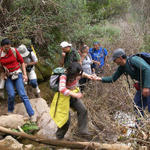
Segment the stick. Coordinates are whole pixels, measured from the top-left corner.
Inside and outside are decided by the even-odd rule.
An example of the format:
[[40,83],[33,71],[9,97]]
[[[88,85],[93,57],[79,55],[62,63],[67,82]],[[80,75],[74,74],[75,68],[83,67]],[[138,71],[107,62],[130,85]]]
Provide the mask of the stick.
[[14,132],[9,129],[5,128],[1,126],[0,127],[0,132],[1,132],[13,135],[14,136],[18,136],[29,139],[33,141],[39,142],[41,143],[50,145],[55,146],[68,148],[79,149],[90,148],[90,150],[96,150],[94,149],[103,150],[101,149],[110,150],[132,150],[131,147],[127,146],[128,145],[116,144],[102,144],[94,142],[73,142],[62,140],[51,139],[47,139],[36,136],[31,135],[24,133],[18,132]]

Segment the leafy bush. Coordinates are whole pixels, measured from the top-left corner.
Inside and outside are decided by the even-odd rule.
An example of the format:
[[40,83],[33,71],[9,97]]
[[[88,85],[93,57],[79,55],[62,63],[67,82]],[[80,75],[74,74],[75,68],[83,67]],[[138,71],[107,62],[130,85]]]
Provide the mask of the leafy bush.
[[127,8],[128,0],[97,0],[93,1],[87,0],[62,0],[50,0],[52,1],[44,0],[45,1],[37,0],[15,0],[11,2],[8,10],[1,17],[5,20],[1,22],[1,30],[4,35],[8,37],[12,40],[16,47],[21,43],[22,39],[31,39],[32,43],[33,43],[38,54],[44,61],[48,65],[52,68],[56,67],[58,64],[61,52],[59,45],[64,40],[71,42],[76,48],[82,43],[86,42],[87,44],[92,42],[94,38],[101,38],[105,35],[110,37],[111,39],[119,33],[117,30],[112,27],[104,27],[106,22],[100,19],[105,19],[116,14],[120,14],[124,12]]

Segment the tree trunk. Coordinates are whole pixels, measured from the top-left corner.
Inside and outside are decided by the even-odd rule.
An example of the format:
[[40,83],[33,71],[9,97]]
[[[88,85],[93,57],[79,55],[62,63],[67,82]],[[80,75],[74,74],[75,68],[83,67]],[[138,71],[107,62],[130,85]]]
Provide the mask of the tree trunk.
[[25,134],[27,133],[14,132],[6,128],[0,126],[0,132],[6,133],[14,136],[19,136],[23,138],[25,138],[38,142],[45,144],[51,145],[54,146],[69,148],[78,149],[83,149],[87,148],[86,149],[94,150],[98,149],[96,150],[132,150],[132,148],[126,145],[118,144],[102,144],[94,142],[73,142],[62,140],[50,139],[46,139],[36,136]]

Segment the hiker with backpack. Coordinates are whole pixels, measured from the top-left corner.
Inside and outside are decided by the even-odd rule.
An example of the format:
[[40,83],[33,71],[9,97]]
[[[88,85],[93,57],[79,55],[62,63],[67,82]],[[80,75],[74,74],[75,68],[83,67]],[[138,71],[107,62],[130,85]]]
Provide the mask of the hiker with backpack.
[[[150,54],[146,53],[139,53],[139,54],[128,57],[127,57],[125,52],[123,49],[119,48],[114,51],[112,57],[112,61],[113,61],[118,65],[118,69],[117,70],[113,75],[109,77],[105,77],[99,78],[103,83],[112,83],[116,81],[121,75],[126,74],[124,75],[128,75],[132,78],[131,79],[138,81],[133,85],[135,86],[137,91],[136,92],[134,99],[134,102],[137,107],[135,107],[135,110],[139,116],[144,115],[143,109],[144,110],[146,106],[148,106],[148,110],[150,113]],[[139,112],[140,110],[140,114]]]
[[69,43],[65,41],[63,41],[63,43],[62,41],[60,45],[62,49],[62,57],[60,63],[62,67],[63,65],[66,69],[72,62],[80,62],[80,56],[78,52],[78,51],[73,48],[72,49],[72,44]]
[[[85,72],[87,74],[92,75],[93,74],[92,65],[93,63],[91,55],[88,53],[89,47],[86,45],[85,45],[81,48],[80,52],[80,56],[81,56],[80,62],[84,73]],[[85,78],[81,78],[79,81],[81,91],[83,91],[84,90],[85,84],[88,80],[89,82],[89,79]]]
[[37,99],[38,98],[40,98],[40,90],[38,86],[37,77],[35,70],[35,66],[38,62],[38,59],[34,52],[33,52],[31,48],[27,48],[24,44],[21,44],[18,48],[19,53],[20,53],[24,60],[25,65],[27,74],[29,81],[29,85],[31,85],[35,90]]
[[15,93],[14,87],[15,87],[19,95],[25,106],[27,112],[30,118],[32,119],[34,114],[34,110],[33,110],[28,97],[26,94],[23,81],[27,81],[28,80],[27,76],[24,62],[22,57],[16,48],[11,47],[11,42],[8,38],[1,40],[0,58],[0,62],[2,66],[5,70],[6,75],[5,76],[5,86],[8,96],[8,113],[13,113],[14,109]]
[[93,62],[92,68],[94,68],[96,74],[98,75],[104,72],[104,66],[107,61],[107,57],[108,53],[107,54],[107,49],[100,46],[100,42],[94,42],[93,44],[93,48],[91,48],[90,47],[89,52],[92,58]]
[[[54,69],[53,73],[50,80],[50,85],[51,89],[52,87],[57,91],[55,94],[50,107],[50,114],[53,120],[54,120],[58,127],[56,134],[57,139],[63,139],[65,135],[68,130],[70,122],[70,115],[69,111],[70,107],[75,111],[77,112],[78,118],[78,135],[84,138],[90,138],[91,135],[88,130],[88,119],[87,110],[85,106],[80,99],[81,98],[83,97],[83,94],[82,94],[77,86],[78,84],[78,80],[82,77],[80,76],[85,77],[90,79],[94,79],[92,75],[89,75],[83,72],[81,65],[77,62],[72,62],[67,69],[63,68],[58,68]],[[54,83],[55,78],[57,78],[58,82],[56,81],[55,80],[56,86]],[[58,72],[61,72],[61,75],[58,75]]]

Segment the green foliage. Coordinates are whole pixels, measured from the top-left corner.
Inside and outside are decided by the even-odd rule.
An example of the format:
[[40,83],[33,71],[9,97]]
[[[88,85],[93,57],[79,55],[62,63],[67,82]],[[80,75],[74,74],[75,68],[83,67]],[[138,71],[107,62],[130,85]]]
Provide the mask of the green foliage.
[[[33,123],[29,122],[27,123],[26,123],[22,126],[21,127],[21,128],[24,132],[28,134],[33,134],[31,133],[35,132],[39,130],[39,127],[35,124],[37,123]],[[12,129],[12,131],[16,132],[20,132],[19,129]]]
[[35,124],[37,123],[29,123],[31,122],[25,124],[20,128],[22,128],[24,132],[29,134],[33,133],[33,130],[34,132],[39,130],[39,127]]
[[106,37],[110,39],[119,35],[119,31],[113,27],[109,26],[105,27],[105,22],[101,20],[114,16],[114,15],[123,13],[127,10],[128,6],[128,0],[92,0],[94,1],[86,0],[50,0],[52,1],[46,0],[43,1],[39,0],[13,0],[10,6],[11,9],[3,16],[4,20],[4,23],[1,28],[5,36],[9,37],[15,44],[17,46],[22,43],[23,43],[23,39],[32,39],[35,49],[38,49],[37,54],[38,56],[42,57],[46,64],[53,68],[57,66],[60,58],[61,53],[60,46],[60,42],[65,40],[70,42],[77,46],[84,42],[85,43],[90,44],[96,38],[98,39]]
[[145,35],[143,40],[144,40],[143,44],[140,49],[140,51],[149,52],[150,52],[150,35]]
[[127,12],[129,5],[129,0],[97,0],[91,1],[89,0],[89,2],[87,4],[89,12],[92,14],[92,23],[96,23],[101,21],[99,20],[104,20],[114,16],[116,15],[120,15],[125,13],[126,12]]

